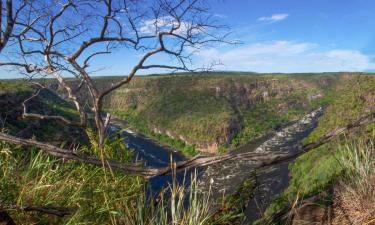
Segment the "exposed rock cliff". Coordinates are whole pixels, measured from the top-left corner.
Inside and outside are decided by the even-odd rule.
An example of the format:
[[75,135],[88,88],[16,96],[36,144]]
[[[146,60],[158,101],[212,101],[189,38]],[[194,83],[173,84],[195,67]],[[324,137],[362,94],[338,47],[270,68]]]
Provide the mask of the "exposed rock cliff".
[[133,126],[147,133],[162,134],[174,139],[178,139],[189,145],[193,145],[200,151],[211,153],[216,153],[220,147],[242,144],[251,139],[259,136],[277,127],[281,124],[297,118],[305,112],[311,109],[311,104],[324,96],[325,91],[337,77],[333,76],[288,76],[284,75],[250,76],[211,76],[178,76],[138,77],[133,83],[118,90],[108,98],[106,108],[130,121]]

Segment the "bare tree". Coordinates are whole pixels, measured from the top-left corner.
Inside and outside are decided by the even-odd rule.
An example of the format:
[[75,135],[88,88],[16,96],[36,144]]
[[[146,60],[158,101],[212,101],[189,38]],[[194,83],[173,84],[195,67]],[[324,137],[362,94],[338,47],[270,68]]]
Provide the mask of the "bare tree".
[[[67,93],[69,98],[74,104],[80,116],[80,121],[72,121],[60,116],[42,115],[28,112],[27,107],[28,101],[39,94],[37,93],[24,102],[24,116],[45,119],[57,120],[68,125],[87,127],[87,113],[78,97],[78,92],[83,87],[87,88],[90,107],[94,117],[99,136],[98,145],[102,150],[106,134],[106,130],[110,117],[103,118],[103,102],[105,97],[115,90],[130,82],[139,71],[154,68],[177,70],[192,70],[192,55],[195,50],[212,43],[225,42],[226,36],[216,31],[226,27],[216,25],[203,0],[156,0],[151,3],[147,1],[125,0],[120,1],[102,0],[71,0],[62,2],[55,0],[46,2],[40,1],[20,1],[18,13],[10,19],[12,24],[2,32],[2,54],[6,44],[11,40],[12,44],[17,43],[17,48],[13,55],[8,62],[1,62],[0,65],[8,65],[18,66],[28,73],[54,77],[60,85]],[[200,156],[175,164],[177,170],[200,166],[243,157],[258,162],[260,166],[268,165],[295,158],[301,154],[323,144],[346,131],[373,121],[374,114],[372,113],[355,122],[337,130],[328,133],[317,142],[304,146],[300,153],[289,155],[256,155],[252,153],[234,154],[230,153],[220,156],[204,157]],[[99,88],[92,76],[92,68],[90,63],[96,57],[106,54],[110,54],[119,47],[142,55],[127,76],[107,87]],[[79,161],[96,165],[103,165],[104,161],[86,156],[78,155],[71,151],[47,144],[23,139],[0,133],[0,140],[25,146],[35,146],[57,157]],[[149,177],[165,174],[171,171],[171,167],[161,168],[142,168],[113,161],[106,160],[104,165],[124,172],[139,173]],[[169,56],[168,64],[147,64],[150,60],[159,55]],[[8,0],[6,6],[2,8],[1,19],[6,18],[3,13],[11,11],[12,1]],[[65,75],[72,75],[78,82],[68,82]]]
[[[12,61],[13,65],[23,66],[27,72],[34,72],[55,78],[68,95],[69,100],[73,102],[80,116],[80,122],[71,121],[60,116],[52,116],[29,113],[24,103],[24,116],[45,119],[53,119],[69,125],[75,125],[83,127],[87,125],[87,112],[77,96],[77,92],[83,85],[88,92],[90,109],[93,115],[98,136],[98,146],[102,150],[106,135],[106,131],[110,118],[109,114],[103,119],[103,102],[105,97],[115,90],[130,82],[139,70],[156,69],[188,71],[200,70],[204,68],[193,68],[192,55],[198,49],[213,43],[225,42],[227,35],[222,32],[226,27],[218,25],[209,11],[208,5],[202,0],[158,0],[152,1],[118,0],[78,0],[58,1],[54,0],[47,3],[38,3],[37,7],[46,11],[38,19],[38,23],[15,23],[24,28],[17,34],[13,35],[18,43],[18,53],[15,58],[22,59],[22,63],[16,60]],[[125,49],[134,54],[141,55],[128,74],[115,83],[100,89],[93,79],[91,63],[93,59],[101,55],[109,54],[118,49]],[[154,57],[166,57],[166,63],[159,64],[149,63]],[[79,82],[67,82],[65,74],[75,77]]]

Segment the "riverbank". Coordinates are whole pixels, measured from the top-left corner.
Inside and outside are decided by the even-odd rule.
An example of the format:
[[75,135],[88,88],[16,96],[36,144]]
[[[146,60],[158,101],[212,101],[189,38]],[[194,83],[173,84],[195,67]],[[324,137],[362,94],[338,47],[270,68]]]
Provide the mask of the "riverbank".
[[[252,141],[232,151],[234,153],[245,152],[264,153],[281,152],[290,153],[298,150],[299,143],[304,138],[316,127],[318,119],[323,112],[323,108],[319,108],[304,116],[299,120],[291,123],[281,128],[276,132],[267,134],[262,137]],[[206,168],[200,168],[199,186],[206,192],[210,191],[214,199],[232,195],[243,185],[246,180],[254,179],[254,174],[252,170],[253,164],[246,160],[235,160],[209,166]],[[288,185],[288,163],[277,165],[257,171],[256,176],[256,182],[257,188],[253,189],[252,199],[245,206],[244,211],[248,220],[253,221],[260,218],[265,209],[268,207],[274,197],[285,189]],[[176,157],[177,152],[171,150],[159,145],[154,141],[142,135],[132,131],[130,132],[126,131],[127,127],[127,123],[117,118],[113,123],[117,125],[117,130],[125,130],[121,133],[127,138],[128,144],[134,147],[134,152],[146,161],[146,165],[159,166],[168,166],[168,155],[172,153],[172,157]],[[151,179],[150,184],[154,193],[162,189],[166,182],[171,182],[172,178],[168,175]],[[177,178],[183,180],[183,175]],[[182,158],[174,158],[178,161]],[[154,145],[147,145],[151,143]]]
[[[200,183],[206,191],[210,190],[215,198],[223,198],[223,196],[230,196],[236,193],[247,180],[256,180],[256,187],[255,192],[251,195],[252,199],[247,201],[243,201],[244,205],[244,212],[249,221],[253,221],[260,218],[275,196],[283,191],[288,185],[288,163],[285,163],[262,169],[261,171],[254,171],[251,169],[255,166],[254,162],[243,159],[244,160],[229,161],[209,166],[207,168],[203,174]],[[247,149],[242,148],[241,151],[260,153],[264,153],[281,152],[290,153],[298,150],[299,143],[316,127],[319,118],[323,112],[322,107],[306,115],[301,119],[277,132],[264,142],[253,146],[247,146]]]
[[[149,156],[154,159],[158,153],[162,158],[163,164],[162,166],[167,166],[171,159],[165,155],[171,155],[178,161],[184,160],[191,156],[172,148],[168,145],[164,144],[159,141],[140,132],[136,130],[131,128],[127,122],[115,116],[112,116],[110,124],[111,128],[111,132],[117,132],[121,135],[126,139],[139,140],[136,142],[142,142],[147,143],[155,149],[163,149],[159,151],[156,151],[153,156]],[[143,154],[139,157],[143,158],[147,158],[147,153],[143,150],[139,150],[141,145],[136,145],[134,146],[130,145],[132,142],[128,140],[128,148],[132,149],[132,147],[136,147],[138,153]],[[152,160],[146,160],[151,166]]]

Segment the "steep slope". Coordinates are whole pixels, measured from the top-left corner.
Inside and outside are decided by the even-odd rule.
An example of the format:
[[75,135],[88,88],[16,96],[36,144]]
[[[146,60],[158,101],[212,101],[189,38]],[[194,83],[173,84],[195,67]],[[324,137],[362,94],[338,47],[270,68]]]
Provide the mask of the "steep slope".
[[178,148],[188,148],[210,153],[216,153],[222,149],[243,144],[272,130],[277,128],[281,125],[297,118],[305,112],[317,106],[319,99],[326,95],[327,90],[333,85],[337,77],[333,74],[312,76],[306,75],[265,75],[212,74],[208,75],[173,75],[142,77],[138,77],[130,84],[118,90],[108,98],[106,108],[115,114],[129,121],[130,125],[142,132],[157,138]]
[[[289,166],[291,178],[288,188],[281,195],[276,198],[270,208],[266,211],[265,215],[270,216],[288,206],[294,204],[299,200],[308,199],[309,205],[324,206],[317,209],[302,207],[300,211],[295,210],[297,219],[304,220],[308,224],[316,222],[303,215],[312,215],[319,212],[319,220],[327,219],[335,221],[340,215],[334,214],[346,207],[345,211],[339,212],[343,215],[348,214],[344,221],[326,224],[358,224],[352,220],[374,210],[373,204],[365,206],[368,201],[373,202],[375,197],[374,192],[375,183],[373,169],[375,167],[373,155],[374,154],[375,126],[373,123],[342,136],[302,156]],[[318,127],[306,138],[305,143],[315,141],[324,134],[338,127],[343,126],[375,110],[375,75],[362,75],[354,76],[342,75],[336,87],[330,104],[319,122]],[[366,183],[368,192],[364,194],[360,192],[362,183]],[[372,171],[365,176],[361,173],[356,173],[357,168],[364,172],[368,169]],[[322,218],[331,209],[330,218]],[[357,198],[354,202],[348,196]],[[303,202],[296,206],[303,206]],[[294,224],[299,224],[297,220]]]
[[[14,135],[26,138],[34,138],[41,141],[47,141],[54,144],[61,145],[61,140],[65,144],[74,144],[83,143],[86,138],[82,129],[79,129],[75,127],[69,127],[52,120],[46,120],[23,118],[22,117],[23,108],[22,103],[34,94],[37,89],[25,81],[21,80],[11,80],[9,81],[0,81],[0,130],[3,129],[7,132]],[[75,111],[74,106],[62,99],[54,93],[44,88],[39,94],[39,95],[27,103],[27,110],[31,113],[38,113],[44,115],[60,115],[72,120],[76,120],[78,115]]]

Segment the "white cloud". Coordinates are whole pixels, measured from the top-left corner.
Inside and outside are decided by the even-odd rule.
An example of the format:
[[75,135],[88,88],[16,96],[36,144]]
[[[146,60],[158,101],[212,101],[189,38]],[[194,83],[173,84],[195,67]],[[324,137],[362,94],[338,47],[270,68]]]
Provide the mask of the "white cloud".
[[258,18],[259,21],[274,22],[280,21],[286,19],[289,15],[290,14],[283,13],[281,14],[274,14],[268,17],[262,17]]
[[221,18],[221,19],[228,18],[228,16],[223,14],[213,14],[214,17]]
[[208,49],[202,50],[196,54],[205,64],[214,61],[219,61],[224,64],[224,68],[217,68],[219,69],[243,71],[268,72],[323,72],[346,71],[363,71],[375,69],[375,64],[371,62],[370,58],[359,51],[347,49],[334,49],[326,51],[319,50],[319,45],[312,43],[299,43],[288,41],[276,41],[276,42],[252,44],[233,49],[228,50]]
[[[143,21],[139,30],[141,32],[139,33],[148,34],[154,34],[158,31],[165,31],[170,30],[173,26],[177,27],[178,23],[177,22],[173,17],[169,16],[165,16],[157,19],[151,19]],[[182,21],[178,30],[175,31],[175,33],[180,34],[185,33],[190,29],[190,25],[186,22]]]

